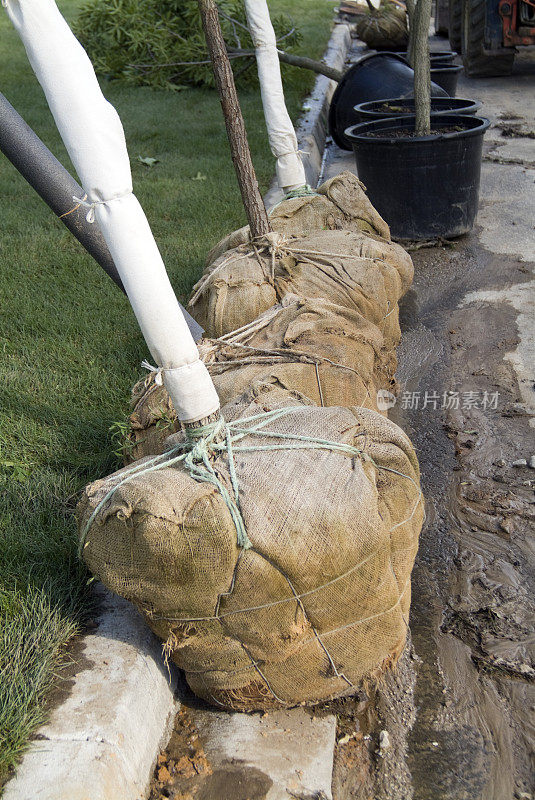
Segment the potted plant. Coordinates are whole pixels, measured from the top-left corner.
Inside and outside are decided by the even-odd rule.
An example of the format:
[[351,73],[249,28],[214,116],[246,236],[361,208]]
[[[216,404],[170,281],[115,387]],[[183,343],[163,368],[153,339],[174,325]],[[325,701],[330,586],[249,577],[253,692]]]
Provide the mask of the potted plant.
[[417,0],[412,13],[412,57],[414,69],[415,114],[376,120],[350,127],[344,133],[353,145],[359,178],[365,183],[371,201],[390,226],[392,235],[399,239],[417,240],[459,236],[472,228],[477,212],[483,135],[489,124],[488,120],[464,114],[447,114],[431,117],[430,66],[428,39],[432,0]]

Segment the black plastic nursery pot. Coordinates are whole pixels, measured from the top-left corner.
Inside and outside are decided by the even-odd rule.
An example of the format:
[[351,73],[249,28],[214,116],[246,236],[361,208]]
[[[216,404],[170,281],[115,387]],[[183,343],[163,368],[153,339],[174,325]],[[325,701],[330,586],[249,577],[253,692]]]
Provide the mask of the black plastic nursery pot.
[[[353,107],[359,122],[367,122],[376,119],[384,119],[392,117],[399,117],[404,118],[408,115],[415,115],[415,103],[414,98],[388,98],[390,99],[376,100],[363,103]],[[471,99],[447,97],[436,97],[431,99],[431,116],[447,114],[475,115],[481,106],[481,102]]]
[[346,135],[352,142],[359,178],[366,186],[370,201],[390,226],[392,235],[395,239],[414,240],[456,237],[471,231],[477,213],[479,190],[483,136],[489,125],[489,120],[466,115],[442,115],[431,119],[431,135],[421,137],[414,136],[414,116],[404,119],[392,118],[359,124],[346,130]]
[[[362,57],[344,74],[333,95],[328,116],[329,132],[336,144],[343,149],[352,150],[352,144],[345,134],[346,128],[358,121],[354,111],[354,106],[365,101],[378,100],[387,97],[409,97],[414,95],[414,73],[405,58],[393,53],[371,53]],[[431,83],[431,95],[447,97],[447,92],[436,84]]]
[[[441,51],[429,52],[431,65],[437,64],[453,64],[454,59],[458,54],[457,52],[450,50],[445,50]],[[406,50],[388,50],[382,52],[389,52],[400,56],[406,59],[408,55]]]
[[453,64],[455,57],[458,55],[456,51],[448,51],[430,52],[430,60],[431,66],[435,65],[444,64],[444,65]]
[[440,86],[445,90],[450,97],[455,97],[457,89],[458,79],[463,67],[455,65],[435,65],[431,62],[431,81]]

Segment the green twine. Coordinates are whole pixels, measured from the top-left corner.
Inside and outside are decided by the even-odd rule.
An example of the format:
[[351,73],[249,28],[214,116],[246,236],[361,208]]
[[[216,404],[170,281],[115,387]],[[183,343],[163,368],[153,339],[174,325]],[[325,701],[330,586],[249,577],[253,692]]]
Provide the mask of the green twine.
[[[352,458],[365,456],[364,451],[348,444],[295,434],[280,433],[264,429],[269,423],[289,414],[310,409],[302,406],[292,406],[244,418],[228,423],[221,417],[217,422],[194,429],[187,428],[186,439],[162,455],[150,459],[123,472],[121,480],[110,489],[91,514],[81,533],[79,551],[80,555],[86,544],[87,535],[97,515],[120,487],[138,477],[160,469],[181,463],[194,480],[211,484],[217,488],[229,510],[236,529],[238,546],[244,549],[252,548],[241,512],[239,494],[239,482],[235,468],[234,453],[296,449],[326,449],[339,452]],[[222,451],[227,453],[230,479],[234,498],[218,477],[210,460]],[[245,438],[252,436],[284,440],[281,444],[242,446],[236,444]],[[179,455],[173,454],[186,450]]]
[[287,200],[295,198],[310,196],[317,196],[317,192],[315,192],[307,183],[304,186],[288,191],[285,195],[284,199]]
[[289,191],[284,195],[283,199],[274,205],[270,210],[269,215],[271,215],[275,209],[279,207],[284,201],[295,198],[311,196],[318,196],[318,193],[311,188],[307,183],[305,185]]

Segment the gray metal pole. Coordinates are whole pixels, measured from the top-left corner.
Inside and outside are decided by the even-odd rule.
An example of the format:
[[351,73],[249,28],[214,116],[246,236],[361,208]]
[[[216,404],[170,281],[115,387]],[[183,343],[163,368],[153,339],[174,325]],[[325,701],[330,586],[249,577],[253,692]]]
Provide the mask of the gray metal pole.
[[[123,292],[124,288],[108,248],[96,222],[91,224],[86,221],[86,211],[83,207],[77,208],[72,196],[83,197],[83,190],[77,182],[49,150],[8,101],[0,92],[0,149],[20,173],[76,238]],[[181,305],[188,326],[195,341],[202,339],[203,329]]]

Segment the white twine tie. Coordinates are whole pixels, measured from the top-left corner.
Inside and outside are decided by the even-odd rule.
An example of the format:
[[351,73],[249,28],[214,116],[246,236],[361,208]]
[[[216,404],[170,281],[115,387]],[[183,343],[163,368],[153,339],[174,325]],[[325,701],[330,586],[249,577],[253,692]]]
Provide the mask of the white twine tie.
[[121,199],[132,193],[131,190],[120,195],[106,200],[94,201],[91,202],[87,201],[87,194],[82,199],[75,196],[71,199],[79,205],[89,210],[86,216],[86,221],[92,225],[95,221],[95,208],[99,205],[107,204],[113,201]]
[[150,364],[146,359],[141,362],[141,367],[148,370],[150,372],[155,374],[155,383],[158,387],[163,385],[163,378],[162,376],[163,368],[154,366]]

